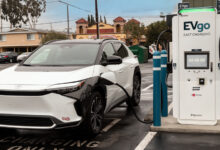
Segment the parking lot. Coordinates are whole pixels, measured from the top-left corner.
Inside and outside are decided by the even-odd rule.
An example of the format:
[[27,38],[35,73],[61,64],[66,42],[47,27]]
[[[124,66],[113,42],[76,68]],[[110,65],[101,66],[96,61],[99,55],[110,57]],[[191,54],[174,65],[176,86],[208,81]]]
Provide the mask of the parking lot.
[[[192,149],[196,150],[219,149],[220,147],[218,140],[220,136],[216,135],[188,134],[160,133],[149,132],[149,126],[138,122],[132,113],[131,110],[127,109],[126,103],[121,105],[110,112],[105,116],[104,127],[102,131],[98,136],[94,137],[89,137],[80,129],[69,129],[52,131],[26,130],[11,130],[1,129],[0,140],[0,150],[66,150],[85,149],[108,150],[132,150],[137,149],[156,150],[160,149],[167,150],[179,150]],[[141,64],[142,78],[142,91],[141,102],[140,106],[135,109],[139,116],[143,119],[147,113],[149,113],[152,108],[152,60],[150,60],[148,64]],[[1,64],[0,67],[1,70],[15,64]],[[172,92],[170,88],[168,91],[169,97],[170,102],[172,98]]]
[[[127,109],[126,103],[121,105],[121,106],[116,108],[109,113],[105,117],[105,125],[103,129],[101,134],[96,137],[88,137],[82,130],[78,129],[71,130],[71,129],[52,131],[25,130],[16,130],[18,131],[10,130],[2,130],[0,137],[0,149],[3,150],[5,149],[10,150],[24,150],[28,149],[33,150],[42,150],[47,149],[56,150],[54,149],[61,150],[84,149],[103,149],[107,150],[118,149],[125,149],[123,150],[131,149],[135,149],[140,142],[144,137],[149,130],[149,126],[139,123],[133,115],[131,111]],[[147,87],[152,87],[152,60],[148,64],[141,65],[143,79],[142,77],[142,89],[145,90],[142,94],[142,100],[140,106],[135,109],[140,117],[144,118],[147,113],[149,112],[152,107],[152,90],[146,90]],[[0,67],[1,70],[15,64],[1,64]]]

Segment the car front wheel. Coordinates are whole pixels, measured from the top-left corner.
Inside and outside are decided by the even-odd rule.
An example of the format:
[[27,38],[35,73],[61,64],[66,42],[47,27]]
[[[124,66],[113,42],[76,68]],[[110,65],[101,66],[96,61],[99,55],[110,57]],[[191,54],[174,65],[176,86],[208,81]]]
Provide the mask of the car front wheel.
[[127,99],[127,102],[128,106],[138,106],[140,102],[141,90],[141,81],[138,75],[135,75],[133,79],[133,93],[131,98],[129,102],[129,99]]
[[87,133],[91,135],[95,135],[99,133],[102,129],[103,124],[104,112],[104,104],[103,97],[100,92],[96,91],[94,92],[92,92],[90,99],[86,105],[88,105],[84,107],[88,110],[86,110],[85,109],[86,113],[84,120],[84,126],[87,131]]

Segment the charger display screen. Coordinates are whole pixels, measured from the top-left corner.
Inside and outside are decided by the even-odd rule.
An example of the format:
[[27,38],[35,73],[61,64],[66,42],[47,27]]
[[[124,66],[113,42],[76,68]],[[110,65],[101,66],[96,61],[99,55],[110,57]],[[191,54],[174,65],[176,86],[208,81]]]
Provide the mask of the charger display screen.
[[209,69],[209,53],[207,52],[185,52],[185,69]]

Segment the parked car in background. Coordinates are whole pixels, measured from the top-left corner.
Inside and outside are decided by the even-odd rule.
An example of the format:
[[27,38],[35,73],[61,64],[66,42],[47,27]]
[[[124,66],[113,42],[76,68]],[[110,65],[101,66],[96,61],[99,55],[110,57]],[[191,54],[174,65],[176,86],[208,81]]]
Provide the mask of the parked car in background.
[[8,62],[12,63],[17,62],[17,59],[18,53],[14,52],[11,52],[7,51],[9,52],[4,52],[0,53],[0,58],[2,61],[3,62]]
[[2,63],[6,62],[7,59],[5,59],[7,58],[2,55],[0,55],[0,63]]
[[26,58],[32,53],[30,52],[25,52],[21,54],[17,57],[17,62],[21,62],[22,61]]

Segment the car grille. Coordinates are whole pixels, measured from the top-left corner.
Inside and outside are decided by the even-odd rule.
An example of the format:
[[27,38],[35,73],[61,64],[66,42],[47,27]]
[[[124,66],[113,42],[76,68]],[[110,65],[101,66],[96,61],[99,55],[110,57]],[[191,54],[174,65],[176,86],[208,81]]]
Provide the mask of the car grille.
[[50,127],[54,125],[53,121],[49,118],[41,117],[29,117],[13,116],[0,116],[0,125],[4,125],[17,126],[21,126],[38,127]]

